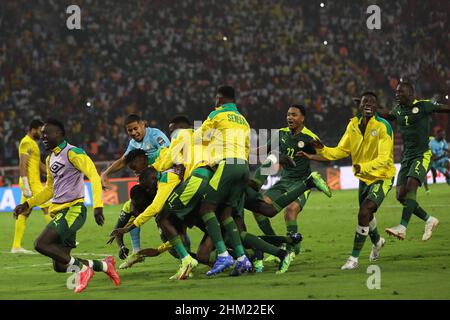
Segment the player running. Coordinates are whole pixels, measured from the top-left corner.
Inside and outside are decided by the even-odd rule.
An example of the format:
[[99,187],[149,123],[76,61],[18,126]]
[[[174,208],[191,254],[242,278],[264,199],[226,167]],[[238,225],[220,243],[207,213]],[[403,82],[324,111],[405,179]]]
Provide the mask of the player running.
[[436,135],[430,142],[430,147],[432,154],[432,158],[431,167],[436,170],[442,173],[446,177],[446,181],[450,186],[450,161],[449,157],[450,153],[449,147],[447,142],[445,139],[445,130],[440,129],[436,131]]
[[[21,203],[25,202],[25,200],[39,193],[44,188],[40,178],[40,171],[45,172],[45,165],[41,163],[41,154],[38,146],[37,141],[41,136],[41,129],[44,123],[39,118],[31,121],[27,135],[20,141],[19,148],[19,171],[20,177],[19,184],[22,192]],[[11,253],[16,253],[33,254],[33,251],[27,250],[22,247],[22,241],[26,226],[26,220],[32,211],[32,207],[18,216],[15,225],[14,238]],[[44,214],[44,218],[47,225],[52,219],[48,212],[49,203],[45,203],[40,206]]]
[[[109,185],[108,176],[123,169],[126,165],[125,160],[126,155],[133,150],[138,149],[144,150],[148,158],[149,164],[152,164],[155,160],[158,150],[164,147],[168,147],[170,143],[165,134],[157,128],[146,127],[145,123],[138,115],[132,114],[125,119],[125,127],[128,135],[131,139],[123,156],[117,160],[101,174],[102,185],[105,189]],[[132,241],[132,247],[134,253],[140,250],[140,228],[135,228],[129,233]],[[129,214],[130,206],[130,199],[123,206],[121,212],[125,214]]]
[[46,149],[52,153],[46,158],[47,178],[47,185],[42,191],[18,206],[14,210],[14,216],[16,217],[30,208],[53,199],[48,212],[54,217],[35,241],[35,249],[42,254],[52,258],[55,272],[67,272],[70,266],[79,268],[75,290],[76,293],[82,292],[87,286],[89,281],[94,275],[94,271],[101,271],[107,274],[117,287],[120,283],[120,278],[116,271],[114,258],[110,256],[102,260],[85,260],[71,256],[70,252],[75,245],[77,231],[84,225],[86,218],[86,208],[84,204],[84,176],[88,177],[92,184],[95,222],[102,227],[104,223],[101,181],[94,164],[87,154],[81,149],[69,144],[65,139],[65,130],[63,124],[56,120],[49,119],[42,128],[42,140]]
[[380,251],[386,240],[380,236],[377,229],[376,219],[374,215],[382,203],[391,188],[396,171],[393,159],[393,132],[389,123],[377,115],[376,111],[377,105],[377,96],[372,92],[364,92],[361,98],[358,115],[351,119],[337,147],[332,148],[324,146],[318,141],[314,142],[318,155],[312,155],[305,152],[301,154],[312,160],[322,161],[327,160],[337,160],[351,156],[355,175],[359,180],[359,203],[358,224],[356,230],[352,252],[346,263],[340,268],[343,270],[354,269],[358,267],[358,258],[368,235],[373,243],[369,261],[375,261],[379,257]]
[[450,112],[450,106],[432,102],[429,100],[416,100],[414,97],[415,93],[412,84],[405,82],[400,82],[396,90],[396,98],[398,105],[391,111],[387,117],[391,120],[396,120],[404,143],[404,149],[402,155],[401,167],[397,179],[397,199],[403,206],[401,221],[399,225],[386,229],[387,233],[396,237],[401,240],[405,240],[406,230],[413,213],[425,222],[425,230],[421,240],[426,241],[431,238],[433,230],[435,230],[439,223],[438,219],[427,214],[425,210],[420,207],[416,199],[417,190],[426,178],[426,174],[430,163],[431,155],[428,138],[430,130],[431,114],[434,112]]

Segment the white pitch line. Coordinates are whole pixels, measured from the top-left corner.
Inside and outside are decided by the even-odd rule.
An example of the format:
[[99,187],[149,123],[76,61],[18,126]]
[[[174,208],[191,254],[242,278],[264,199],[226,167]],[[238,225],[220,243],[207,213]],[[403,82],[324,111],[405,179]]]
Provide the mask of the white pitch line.
[[[310,206],[306,205],[304,210],[322,210],[331,209],[332,205],[329,206],[331,207],[317,206]],[[450,204],[439,204],[435,205],[428,205],[424,208],[440,208],[444,207],[446,208],[450,208]],[[398,209],[403,207],[399,205],[385,205],[381,204],[380,209],[387,208],[394,208]],[[339,209],[359,209],[359,206],[340,206]]]
[[12,269],[26,268],[37,267],[50,266],[53,264],[51,263],[45,263],[43,264],[38,264],[28,265],[12,266],[8,267],[4,267],[1,269],[7,269],[5,270]]

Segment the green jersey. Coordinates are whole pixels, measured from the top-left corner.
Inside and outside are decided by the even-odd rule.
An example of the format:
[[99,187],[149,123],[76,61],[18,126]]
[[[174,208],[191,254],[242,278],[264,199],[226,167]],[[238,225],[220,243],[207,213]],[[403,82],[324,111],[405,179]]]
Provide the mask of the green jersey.
[[[301,132],[297,134],[293,134],[289,128],[283,128],[279,129],[279,152],[291,157],[296,162],[296,167],[292,168],[283,168],[281,172],[281,177],[284,178],[305,179],[311,173],[310,164],[310,160],[304,157],[295,156],[300,150],[310,154],[316,154],[315,149],[311,146],[311,141],[320,139],[315,134],[305,127],[304,127]],[[274,150],[276,148],[271,141],[271,146]]]
[[431,129],[431,113],[441,109],[440,105],[429,100],[414,100],[412,106],[405,107],[405,106],[398,105],[390,112],[390,118],[397,121],[404,145],[404,148],[402,156],[404,158],[409,158],[421,155],[429,149],[429,136]]

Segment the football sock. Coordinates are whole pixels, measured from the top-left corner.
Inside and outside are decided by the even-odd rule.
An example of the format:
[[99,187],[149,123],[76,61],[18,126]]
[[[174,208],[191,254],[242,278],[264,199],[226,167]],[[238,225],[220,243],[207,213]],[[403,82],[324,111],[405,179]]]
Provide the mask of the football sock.
[[182,259],[189,255],[189,254],[184,245],[179,235],[176,235],[176,236],[170,239],[169,241],[170,243],[177,253],[179,258]]
[[21,245],[26,226],[26,221],[27,217],[21,214],[20,214],[15,222],[15,230],[13,244],[13,248],[21,248],[22,244]]
[[242,243],[239,231],[237,226],[233,218],[231,217],[227,217],[223,222],[223,226],[225,230],[226,234],[227,233],[233,248],[235,250],[237,258],[242,256],[245,255],[244,249]]
[[271,244],[276,246],[280,246],[283,244],[292,244],[292,240],[291,238],[286,236],[270,235],[264,235],[258,237]]
[[277,256],[280,254],[280,248],[277,247],[273,245],[254,235],[244,231],[242,231],[241,234],[242,241],[244,244],[249,246],[255,249],[260,250],[264,252],[272,255]]
[[88,260],[89,267],[93,269],[95,271],[101,271],[106,272],[107,270],[107,266],[106,262],[99,260]]
[[428,220],[430,216],[419,206],[417,206],[413,213],[415,215],[424,221],[426,221]]
[[375,216],[369,224],[369,236],[373,244],[377,244],[380,238],[380,236],[378,232],[376,219]]
[[286,225],[287,233],[296,233],[298,232],[298,228],[297,221],[295,220],[291,221],[285,221]]
[[132,249],[133,253],[134,253],[140,250],[140,234],[141,228],[139,227],[137,228],[135,228],[130,231],[130,235],[132,244]]
[[403,209],[402,213],[401,222],[400,224],[406,227],[408,226],[411,216],[418,206],[418,204],[416,200],[416,194],[412,192],[408,192],[410,193],[407,193],[406,198],[403,204]]
[[214,212],[210,212],[205,214],[201,217],[204,223],[209,236],[210,236],[217,250],[218,254],[218,255],[225,254],[227,251],[223,239],[219,222]]
[[271,225],[270,219],[268,217],[261,215],[255,215],[255,218],[258,225],[262,232],[266,235],[275,235],[275,231],[273,229]]
[[356,233],[355,234],[353,250],[351,255],[356,258],[358,258],[360,254],[360,252],[363,246],[369,232],[369,227],[362,226],[358,225],[356,229]]

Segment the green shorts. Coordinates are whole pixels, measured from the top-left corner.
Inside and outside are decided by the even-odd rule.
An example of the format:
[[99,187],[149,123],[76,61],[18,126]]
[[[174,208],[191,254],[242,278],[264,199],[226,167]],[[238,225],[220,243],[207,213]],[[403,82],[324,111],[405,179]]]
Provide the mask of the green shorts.
[[206,168],[198,168],[194,170],[189,178],[174,189],[167,201],[165,207],[170,216],[174,216],[179,220],[184,222],[186,226],[190,227],[201,223],[198,213],[199,206],[206,192],[208,184],[213,175],[213,171]]
[[388,179],[386,180],[379,180],[369,185],[361,181],[360,180],[359,187],[359,204],[361,205],[365,199],[370,200],[376,204],[379,209],[381,204],[391,189],[393,184],[393,179]]
[[238,207],[234,210],[233,211],[233,216],[238,217],[244,217],[244,208],[248,209],[252,207],[255,203],[264,202],[263,196],[258,192],[252,188],[250,187],[246,187],[245,191],[242,195],[241,198],[238,203]]
[[78,203],[74,205],[61,211],[56,213],[54,218],[48,225],[48,227],[56,231],[60,238],[61,244],[67,247],[76,248],[76,234],[79,229],[84,225],[86,218],[86,213],[87,209],[83,203]]
[[412,177],[418,180],[421,184],[425,181],[427,172],[429,168],[431,156],[431,151],[429,150],[423,154],[416,157],[406,157],[402,159],[401,163],[401,167],[397,177],[397,181],[396,186],[405,185],[408,177]]
[[248,162],[240,159],[225,159],[218,164],[215,172],[208,185],[204,201],[210,203],[218,205],[222,204],[226,206],[230,206],[236,210],[247,185],[250,174],[249,169]]
[[[282,177],[279,181],[263,194],[272,200],[273,201],[295,186],[295,184],[299,182],[300,180]],[[302,209],[303,209],[310,195],[311,191],[307,189],[301,196],[297,198],[294,202],[298,203]]]

